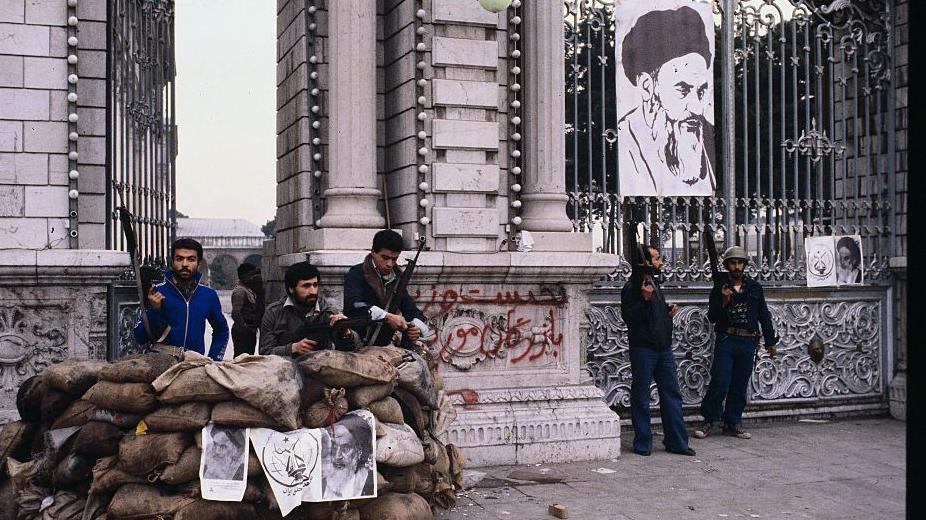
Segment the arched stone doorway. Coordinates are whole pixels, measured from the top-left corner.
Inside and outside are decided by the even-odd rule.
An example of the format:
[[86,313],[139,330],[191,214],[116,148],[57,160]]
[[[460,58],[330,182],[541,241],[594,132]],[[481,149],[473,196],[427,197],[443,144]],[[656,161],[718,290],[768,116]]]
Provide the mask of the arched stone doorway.
[[209,278],[211,287],[218,290],[227,290],[232,289],[237,281],[237,268],[239,264],[237,260],[232,256],[227,254],[223,254],[216,257],[211,263],[209,267],[210,274]]

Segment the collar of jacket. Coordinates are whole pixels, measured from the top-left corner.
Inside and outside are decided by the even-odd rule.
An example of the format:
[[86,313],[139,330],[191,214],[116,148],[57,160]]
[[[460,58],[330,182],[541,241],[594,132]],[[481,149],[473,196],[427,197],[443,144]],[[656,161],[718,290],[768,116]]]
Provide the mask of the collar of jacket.
[[[380,306],[385,306],[396,286],[394,283],[390,283],[388,289],[386,287],[386,282],[375,267],[372,256],[372,254],[368,254],[363,263],[363,271],[364,279],[373,290],[379,300]],[[402,269],[396,265],[392,268],[394,277],[389,281],[396,280],[402,275]]]
[[[172,270],[168,269],[164,271],[165,281],[169,281],[172,284],[174,284],[173,276],[174,274]],[[198,271],[194,273],[194,277],[196,284],[199,284],[202,277],[204,274]]]
[[[283,303],[283,307],[290,307],[297,308],[296,304],[291,298],[291,296],[286,296],[285,300]],[[315,307],[308,312],[312,313],[316,313],[320,311],[321,307],[320,303],[321,299],[317,297]]]

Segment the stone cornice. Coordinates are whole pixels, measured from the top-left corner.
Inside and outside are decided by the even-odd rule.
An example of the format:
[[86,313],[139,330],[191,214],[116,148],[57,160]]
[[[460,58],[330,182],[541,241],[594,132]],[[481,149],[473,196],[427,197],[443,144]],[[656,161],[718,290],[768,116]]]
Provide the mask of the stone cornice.
[[6,285],[65,284],[106,283],[118,277],[130,264],[129,253],[106,250],[73,250],[67,249],[49,250],[6,249],[0,251],[0,283]]

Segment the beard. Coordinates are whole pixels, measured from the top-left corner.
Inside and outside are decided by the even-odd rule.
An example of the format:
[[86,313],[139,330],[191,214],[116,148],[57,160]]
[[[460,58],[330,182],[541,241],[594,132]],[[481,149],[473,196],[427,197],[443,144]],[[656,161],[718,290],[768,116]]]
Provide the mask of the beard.
[[704,117],[694,116],[678,121],[670,119],[665,110],[658,101],[651,106],[652,123],[652,136],[657,145],[657,151],[660,159],[665,163],[672,174],[679,177],[688,185],[693,185],[704,178],[703,163],[704,153],[703,130],[705,122]]

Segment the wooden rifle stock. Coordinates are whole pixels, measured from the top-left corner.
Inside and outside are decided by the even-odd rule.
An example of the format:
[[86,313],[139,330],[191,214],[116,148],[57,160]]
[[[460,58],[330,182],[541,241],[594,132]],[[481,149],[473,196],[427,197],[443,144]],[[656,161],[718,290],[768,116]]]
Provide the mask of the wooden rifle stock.
[[717,287],[729,286],[729,273],[720,271],[718,265],[718,256],[711,227],[707,225],[702,233],[702,241],[708,252],[713,284]]

